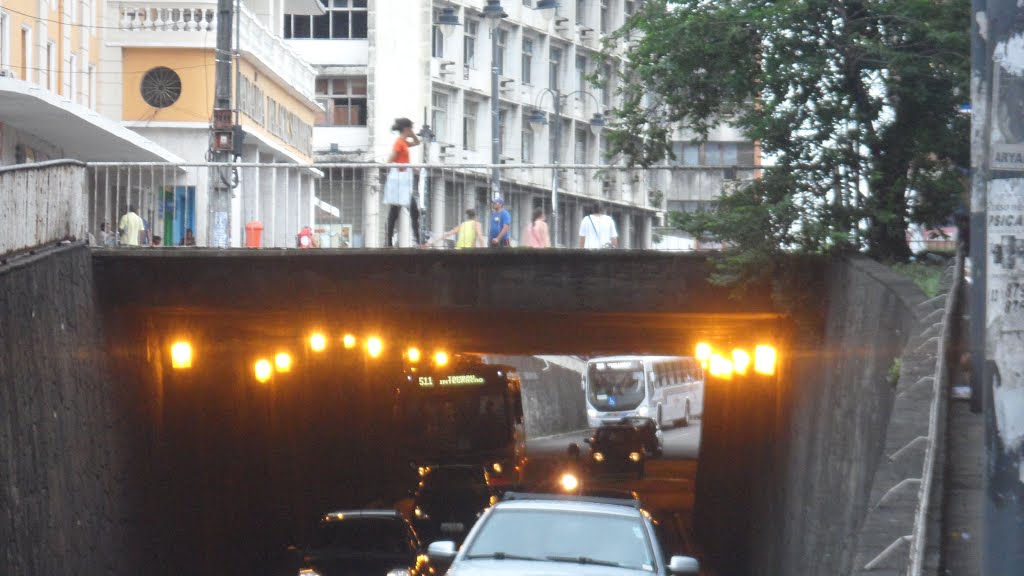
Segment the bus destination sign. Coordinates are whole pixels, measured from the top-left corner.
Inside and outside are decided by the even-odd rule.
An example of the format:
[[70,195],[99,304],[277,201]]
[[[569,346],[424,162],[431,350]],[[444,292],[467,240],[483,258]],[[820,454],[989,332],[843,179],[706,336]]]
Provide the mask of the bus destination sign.
[[418,381],[420,387],[433,387],[436,385],[443,387],[458,386],[466,386],[481,385],[485,384],[484,378],[470,374],[464,375],[451,375],[437,380],[432,376],[419,376]]

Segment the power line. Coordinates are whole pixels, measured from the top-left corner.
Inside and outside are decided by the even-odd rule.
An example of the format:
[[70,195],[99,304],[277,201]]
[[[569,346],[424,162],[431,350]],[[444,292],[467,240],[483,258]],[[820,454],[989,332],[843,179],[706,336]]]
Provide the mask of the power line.
[[[6,7],[3,7],[4,11],[19,15],[41,22],[45,22],[57,24],[62,26],[66,25],[71,27],[108,30],[123,30],[132,31],[133,29],[120,26],[106,26],[91,24],[86,24],[66,22],[37,16]],[[208,32],[213,29],[212,22],[209,22],[210,26],[202,32]],[[206,12],[205,8],[203,11]]]
[[[51,72],[61,74],[65,72],[72,74],[89,74],[89,71],[59,71],[46,68],[20,66],[20,65],[9,64],[7,67],[13,69],[38,71],[50,73]],[[143,71],[95,71],[94,74],[120,74],[124,75],[137,74],[144,74],[149,71],[148,69]],[[206,64],[195,65],[176,68],[169,68],[176,72],[186,70],[200,68],[208,68]]]

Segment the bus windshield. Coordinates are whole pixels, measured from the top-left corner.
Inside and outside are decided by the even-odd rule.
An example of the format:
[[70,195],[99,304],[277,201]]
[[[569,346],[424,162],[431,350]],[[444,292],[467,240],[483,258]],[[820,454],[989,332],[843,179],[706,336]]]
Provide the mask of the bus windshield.
[[600,361],[589,363],[587,377],[587,390],[589,402],[595,409],[605,411],[623,411],[636,409],[645,398],[645,379],[643,362],[635,360],[626,360],[622,361]]
[[418,414],[413,415],[418,436],[427,451],[445,454],[467,454],[492,452],[506,447],[511,440],[511,436],[504,395],[500,392],[486,392],[476,389],[474,393],[450,394],[425,394],[418,406]]

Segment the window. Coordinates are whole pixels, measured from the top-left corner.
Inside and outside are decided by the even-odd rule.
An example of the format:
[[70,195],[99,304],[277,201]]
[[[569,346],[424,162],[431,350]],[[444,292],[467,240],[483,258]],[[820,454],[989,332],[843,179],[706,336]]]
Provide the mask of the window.
[[48,90],[55,91],[57,86],[56,69],[56,52],[55,43],[51,41],[48,41],[46,47],[46,80],[45,85]]
[[500,154],[505,155],[505,144],[508,139],[506,134],[508,113],[508,109],[500,108],[498,114],[499,149]]
[[508,32],[505,30],[499,29],[495,32],[497,35],[495,61],[499,75],[504,74],[505,56],[505,49],[507,41]]
[[526,122],[522,131],[521,152],[521,161],[525,163],[532,162],[533,156],[533,145],[534,133]]
[[90,108],[95,109],[96,105],[96,65],[89,65],[87,74],[88,82],[87,88],[88,94],[87,103]]
[[737,160],[737,150],[736,143],[716,142],[708,142],[704,144],[705,152],[705,164],[719,166],[728,166],[735,165]]
[[675,157],[675,165],[696,166],[700,165],[700,145],[692,142],[674,142],[672,150]]
[[557,47],[552,46],[550,50],[549,71],[549,87],[553,90],[558,90],[559,84],[560,70],[562,55],[562,49]]
[[609,33],[611,25],[610,20],[610,16],[608,4],[609,0],[601,0],[600,5],[600,31],[603,33]]
[[325,14],[318,16],[308,16],[285,14],[284,19],[284,38],[306,39],[366,39],[368,35],[368,17],[367,0],[319,0],[326,10]]
[[588,139],[586,130],[576,130],[575,155],[575,164],[587,164],[588,150],[587,141]]
[[478,109],[478,102],[467,98],[464,102],[463,127],[463,148],[467,150],[476,150],[477,115]]
[[464,39],[464,65],[469,68],[476,69],[476,64],[475,60],[477,41],[478,21],[467,19],[465,24]]
[[432,92],[432,111],[431,122],[436,140],[443,143],[449,142],[449,115],[448,111],[449,105],[449,99],[448,94],[441,92]]
[[580,25],[586,25],[586,10],[587,0],[576,0],[576,23]]
[[624,14],[627,16],[633,15],[635,11],[635,4],[634,0],[624,0]]
[[365,78],[324,78],[316,80],[316,92],[318,101],[324,106],[325,110],[324,114],[318,114],[315,125],[322,126],[367,126],[367,82]]
[[522,41],[522,83],[528,86],[531,82],[532,59],[534,48],[534,43],[533,39],[527,38],[524,37]]
[[30,80],[30,68],[32,64],[31,59],[31,48],[32,44],[31,39],[31,29],[27,27],[23,27],[21,31],[21,78],[24,80]]
[[549,118],[549,125],[550,127],[548,131],[549,141],[549,163],[553,164],[558,163],[560,157],[556,141],[556,128],[554,123],[555,121]]
[[587,88],[587,81],[586,77],[587,73],[587,60],[585,56],[580,56],[578,55],[575,60],[577,77],[577,88],[576,99],[582,101],[584,97],[584,92]]
[[[78,59],[76,54],[72,53],[69,62],[70,88],[70,101],[77,103],[79,100],[78,69]],[[147,85],[146,80],[150,73],[147,73],[143,78],[142,85],[144,90]],[[180,80],[179,83],[179,90],[178,94],[180,95]],[[177,97],[175,95],[174,100],[176,101]]]
[[432,57],[439,58],[444,58],[444,41],[445,39],[440,27],[437,23],[441,14],[440,12],[434,11],[433,22],[431,34],[432,50]]
[[9,59],[10,55],[9,38],[9,28],[10,20],[7,14],[0,11],[0,69],[5,68],[10,64]]

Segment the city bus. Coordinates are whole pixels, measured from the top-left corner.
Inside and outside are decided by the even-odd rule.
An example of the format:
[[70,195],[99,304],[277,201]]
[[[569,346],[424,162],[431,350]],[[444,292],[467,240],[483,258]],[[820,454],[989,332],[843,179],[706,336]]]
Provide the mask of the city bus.
[[521,481],[525,459],[525,433],[523,419],[521,380],[513,367],[500,364],[487,364],[479,356],[455,355],[443,366],[429,365],[405,367],[402,385],[396,389],[396,414],[404,424],[406,444],[421,465],[474,464],[485,468],[491,488],[504,489],[516,486]]
[[624,417],[650,417],[661,427],[676,425],[685,426],[702,414],[704,379],[703,370],[698,360],[692,357],[630,355],[626,356],[600,357],[589,359],[583,377],[583,387],[585,392],[588,422],[591,427],[620,420]]

